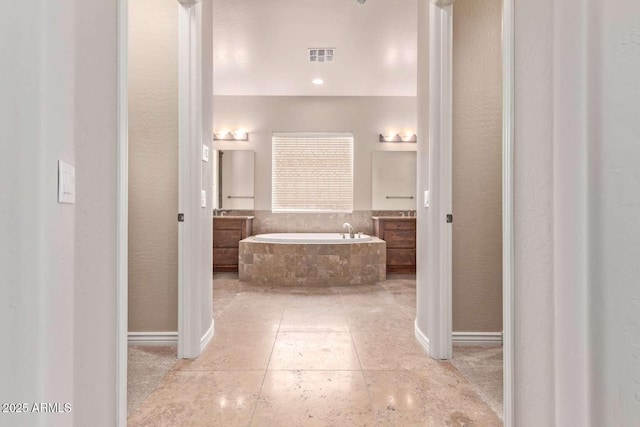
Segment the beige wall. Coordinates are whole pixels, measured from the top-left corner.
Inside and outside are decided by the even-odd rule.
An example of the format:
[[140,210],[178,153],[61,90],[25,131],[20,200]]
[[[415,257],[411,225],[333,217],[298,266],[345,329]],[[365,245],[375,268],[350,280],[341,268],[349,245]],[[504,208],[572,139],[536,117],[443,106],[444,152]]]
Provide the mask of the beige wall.
[[501,152],[502,148],[501,5],[501,0],[457,0],[454,6],[453,112],[453,330],[463,332],[502,332],[502,247]]
[[173,0],[129,0],[130,33],[129,52],[129,276],[129,331],[141,332],[150,331],[177,331],[178,225],[176,219],[178,207],[178,36],[177,3]]
[[373,150],[416,150],[416,143],[379,143],[379,134],[394,130],[399,131],[416,130],[416,97],[331,97],[247,96],[214,96],[214,130],[228,129],[232,130],[241,128],[250,132],[249,141],[240,143],[216,141],[215,148],[224,150],[243,149],[255,149],[255,210],[271,210],[271,140],[273,132],[325,131],[354,132],[354,211],[371,210],[371,174],[372,154]]

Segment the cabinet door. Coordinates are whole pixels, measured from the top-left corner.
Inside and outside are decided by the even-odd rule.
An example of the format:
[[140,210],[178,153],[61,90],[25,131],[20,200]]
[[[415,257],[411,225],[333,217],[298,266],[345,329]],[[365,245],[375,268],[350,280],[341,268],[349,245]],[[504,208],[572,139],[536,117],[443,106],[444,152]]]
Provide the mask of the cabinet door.
[[213,251],[213,257],[214,267],[236,266],[237,268],[238,262],[238,254],[239,252],[237,248],[215,248]]
[[415,248],[416,244],[415,239],[415,230],[410,230],[402,229],[396,230],[385,228],[383,240],[387,241],[387,248]]
[[384,222],[384,227],[385,231],[388,230],[414,230],[415,232],[416,226],[415,221],[403,220],[391,220]]
[[229,219],[222,217],[215,217],[213,223],[213,230],[242,230],[245,221],[244,219],[240,219],[232,218],[234,219]]
[[216,230],[213,237],[213,248],[238,248],[238,243],[242,238],[242,230],[238,229],[239,230]]
[[411,249],[392,249],[387,251],[387,264],[390,266],[413,266],[415,263],[416,251]]

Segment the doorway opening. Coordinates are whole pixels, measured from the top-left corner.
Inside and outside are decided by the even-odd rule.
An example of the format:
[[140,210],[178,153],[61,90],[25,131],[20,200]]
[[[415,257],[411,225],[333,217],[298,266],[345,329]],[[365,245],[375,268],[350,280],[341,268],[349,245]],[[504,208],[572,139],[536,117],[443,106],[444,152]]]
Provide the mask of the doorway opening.
[[[344,299],[349,300],[350,296],[345,291],[344,296],[340,291],[339,294],[340,294],[338,299],[340,300],[344,308]],[[256,181],[256,197],[259,197],[259,188],[258,190],[259,185]],[[393,297],[393,292],[390,291],[385,289],[385,291]],[[305,332],[303,331],[287,331],[284,330],[282,331],[283,333],[288,332]],[[238,298],[236,297],[241,296],[242,292],[238,292],[234,298]],[[294,307],[286,307],[283,309],[292,308],[296,308]],[[354,341],[355,338],[352,337],[352,341]],[[503,177],[503,179],[508,179],[505,177]],[[285,319],[281,317],[281,320]],[[503,44],[503,49],[505,48]],[[273,297],[276,299],[277,299],[277,297]],[[355,331],[353,332],[357,332],[359,331]],[[507,124],[503,125],[506,126],[506,125]],[[255,167],[258,168],[258,166]],[[403,280],[405,279],[400,279]],[[389,305],[391,305],[390,303]],[[506,77],[505,78],[506,80]],[[257,200],[256,201],[257,203]],[[215,299],[215,296],[214,297]],[[334,299],[335,301],[335,298]],[[214,308],[215,310],[215,307]]]

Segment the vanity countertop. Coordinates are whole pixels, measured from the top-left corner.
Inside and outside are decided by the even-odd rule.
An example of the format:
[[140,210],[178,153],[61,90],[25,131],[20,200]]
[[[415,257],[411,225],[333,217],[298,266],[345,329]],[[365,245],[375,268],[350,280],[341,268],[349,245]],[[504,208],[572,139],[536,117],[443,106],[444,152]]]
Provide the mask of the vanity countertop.
[[373,216],[370,218],[375,219],[384,219],[403,220],[416,220],[417,217],[415,216]]
[[240,215],[216,215],[212,217],[215,219],[254,219],[254,216]]

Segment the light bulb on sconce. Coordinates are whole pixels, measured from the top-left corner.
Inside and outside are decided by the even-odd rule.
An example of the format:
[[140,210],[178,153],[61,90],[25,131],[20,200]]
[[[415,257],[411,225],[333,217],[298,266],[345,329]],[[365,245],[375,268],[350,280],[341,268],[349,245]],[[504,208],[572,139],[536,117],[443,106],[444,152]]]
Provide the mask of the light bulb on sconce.
[[408,131],[403,135],[402,134],[401,138],[403,142],[416,142],[416,135],[412,132]]
[[417,137],[412,131],[408,131],[402,134],[395,132],[388,133],[384,134],[380,134],[379,142],[404,142],[413,143],[417,142]]
[[247,136],[248,136],[246,131],[241,129],[234,132],[233,133],[234,138],[237,140],[247,140]]
[[224,141],[248,141],[248,132],[244,130],[240,130],[230,131],[226,129],[218,132],[214,132],[213,136],[213,140]]

